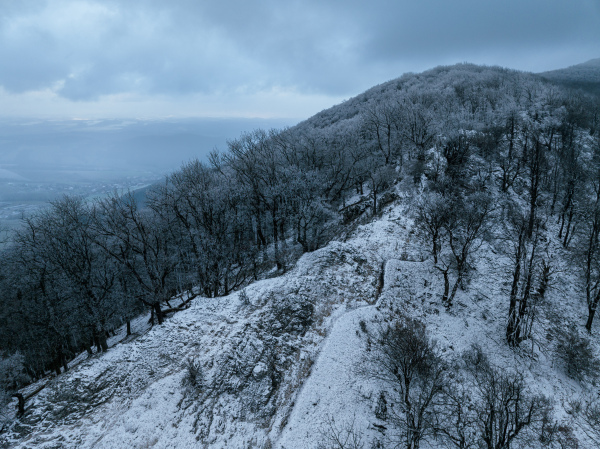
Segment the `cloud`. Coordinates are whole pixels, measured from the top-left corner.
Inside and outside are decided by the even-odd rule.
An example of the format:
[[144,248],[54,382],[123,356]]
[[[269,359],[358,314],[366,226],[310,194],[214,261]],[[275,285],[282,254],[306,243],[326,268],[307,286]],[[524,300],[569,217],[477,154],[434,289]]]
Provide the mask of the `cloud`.
[[[431,0],[417,2],[400,6],[391,15],[373,14],[368,20],[373,24],[379,22],[379,28],[368,34],[368,43],[364,57],[375,62],[385,63],[395,57],[404,57],[414,61],[470,57],[488,54],[522,67],[527,64],[526,59],[541,51],[549,54],[554,51],[558,53],[566,46],[576,50],[582,46],[595,50],[589,58],[600,56],[600,3],[594,0],[575,0],[568,2],[557,0],[515,0],[493,1],[457,0],[450,2]],[[549,64],[559,64],[547,67],[559,68],[561,61],[548,61]]]
[[171,2],[160,0],[26,0],[0,3],[0,85],[9,95],[49,90],[61,98],[81,102],[97,101],[113,95],[169,96],[176,100],[192,95],[232,98],[238,95],[278,92],[317,96],[347,96],[396,76],[407,70],[416,71],[440,64],[466,61],[505,65],[520,69],[543,70],[573,64],[600,55],[596,53],[600,47],[600,4],[595,0],[507,0],[503,1],[445,0],[395,1],[319,0],[262,1],[232,0],[182,0]]

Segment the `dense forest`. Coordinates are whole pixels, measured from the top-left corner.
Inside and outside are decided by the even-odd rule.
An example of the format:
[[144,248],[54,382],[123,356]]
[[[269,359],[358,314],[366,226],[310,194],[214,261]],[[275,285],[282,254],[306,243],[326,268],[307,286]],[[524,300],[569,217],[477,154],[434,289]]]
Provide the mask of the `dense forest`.
[[[496,299],[506,305],[505,344],[517,348],[530,337],[536,303],[543,299],[557,265],[546,245],[550,231],[561,243],[569,265],[578,278],[589,311],[578,322],[589,332],[595,332],[595,315],[600,299],[600,101],[595,94],[553,83],[536,75],[499,68],[463,64],[405,76],[382,84],[292,127],[284,130],[255,130],[229,142],[226,152],[213,152],[208,162],[190,161],[150,190],[143,206],[130,193],[89,202],[77,197],[63,197],[35,215],[24,218],[21,228],[7,235],[0,262],[0,347],[3,355],[0,381],[7,398],[22,386],[53,371],[59,375],[77,354],[108,351],[106,337],[141,313],[151,309],[151,323],[159,325],[198,296],[213,298],[229,294],[257,280],[287,272],[302,254],[317,250],[359,223],[376,218],[384,206],[396,200],[394,185],[410,179],[407,195],[414,197],[415,230],[437,271],[444,292],[439,300],[451,311],[458,291],[474,276],[472,262],[483,241],[502,249],[512,259],[510,296]],[[401,347],[408,344],[401,335],[424,335],[419,323],[408,322],[395,333],[393,327],[382,337]],[[405,368],[437,370],[427,355],[424,364]],[[499,373],[484,369],[475,376],[495,376]],[[393,354],[384,354],[383,363],[395,363]],[[573,370],[592,369],[573,362]],[[482,354],[471,356],[485,364]],[[418,434],[410,447],[418,448]]]

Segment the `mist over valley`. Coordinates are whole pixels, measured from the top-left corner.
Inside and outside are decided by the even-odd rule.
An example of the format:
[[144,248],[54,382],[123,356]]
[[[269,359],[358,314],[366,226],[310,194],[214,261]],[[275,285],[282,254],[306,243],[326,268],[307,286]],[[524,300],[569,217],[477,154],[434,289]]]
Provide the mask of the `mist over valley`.
[[212,150],[224,151],[227,141],[256,128],[281,128],[295,123],[290,119],[228,118],[207,118],[139,120],[108,119],[104,120],[86,120],[82,119],[62,120],[0,119],[0,225],[11,228],[18,225],[20,218],[44,206],[50,201],[66,194],[94,198],[118,191],[136,190],[157,182],[184,163],[193,159],[205,160]]

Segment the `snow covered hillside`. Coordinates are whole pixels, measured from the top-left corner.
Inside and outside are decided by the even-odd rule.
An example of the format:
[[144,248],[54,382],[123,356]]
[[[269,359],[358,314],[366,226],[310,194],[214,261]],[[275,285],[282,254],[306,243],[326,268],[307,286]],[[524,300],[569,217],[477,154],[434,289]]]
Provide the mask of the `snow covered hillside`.
[[[414,232],[409,202],[402,198],[384,210],[382,218],[359,226],[342,241],[334,241],[321,250],[304,255],[292,270],[280,277],[260,281],[239,292],[220,298],[195,298],[190,307],[128,342],[118,343],[106,353],[88,358],[51,381],[27,405],[27,413],[3,439],[5,446],[20,448],[175,448],[196,447],[219,448],[268,448],[383,447],[395,438],[393,426],[376,416],[379,399],[390,387],[370,372],[373,338],[383,322],[397,316],[411,316],[423,320],[444,357],[450,361],[477,343],[497,367],[522,372],[530,389],[553,399],[556,419],[569,423],[570,401],[584,393],[582,385],[567,377],[553,355],[553,336],[547,322],[560,312],[560,322],[579,321],[585,310],[583,302],[566,300],[569,270],[557,270],[545,304],[541,305],[531,341],[515,351],[504,340],[508,303],[509,262],[502,255],[486,250],[464,291],[459,291],[454,307],[447,311],[441,304],[442,278]],[[356,445],[331,446],[336,435],[355,438]],[[134,331],[143,326],[144,317],[134,324]]]
[[312,449],[443,448],[472,449],[571,449],[600,447],[600,401],[596,389],[600,367],[597,308],[600,304],[600,121],[597,96],[546,82],[537,75],[461,63],[391,80],[288,129],[247,133],[229,143],[228,153],[211,155],[210,165],[192,160],[148,192],[146,207],[141,207],[132,194],[111,196],[90,204],[77,197],[66,197],[30,218],[11,238],[0,260],[0,442],[7,447],[77,448],[172,447]]
[[[269,437],[275,440],[288,420],[298,392],[309,374],[326,336],[334,321],[349,310],[374,303],[382,256],[378,252],[380,244],[361,249],[356,244],[334,242],[324,249],[304,256],[293,270],[281,277],[258,282],[245,289],[246,300],[237,293],[221,298],[196,298],[189,308],[130,342],[116,345],[105,354],[88,359],[49,383],[28,406],[27,414],[9,437],[17,447],[197,447],[200,441],[211,447],[245,447],[255,443],[261,446]],[[201,385],[187,387],[181,384],[187,372],[186,363],[192,359],[202,367]]]

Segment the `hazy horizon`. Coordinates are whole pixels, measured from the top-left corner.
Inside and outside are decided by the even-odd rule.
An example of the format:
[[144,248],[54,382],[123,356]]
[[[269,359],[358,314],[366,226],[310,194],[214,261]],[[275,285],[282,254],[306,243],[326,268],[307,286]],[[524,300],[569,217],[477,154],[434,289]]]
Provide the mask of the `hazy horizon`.
[[132,169],[162,173],[177,169],[184,161],[196,158],[202,159],[214,149],[225,151],[227,139],[237,138],[242,133],[258,128],[280,128],[295,124],[295,121],[279,119],[205,118],[139,120],[135,119],[60,120],[14,119],[0,119],[0,168],[9,170],[21,175],[23,170],[40,169],[80,169],[107,170]]
[[228,139],[238,138],[241,133],[258,128],[280,128],[296,123],[285,120],[245,119],[233,118],[141,120],[129,119],[81,120],[58,120],[0,119],[0,228],[17,226],[21,217],[32,213],[45,206],[48,202],[65,194],[82,196],[88,198],[106,195],[112,192],[139,188],[157,182],[189,160],[197,158],[206,162],[206,156],[214,149],[225,152]]

